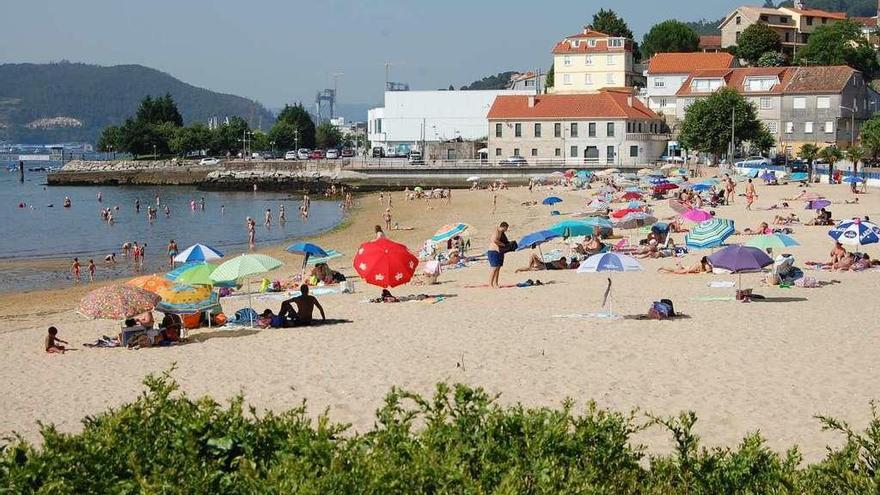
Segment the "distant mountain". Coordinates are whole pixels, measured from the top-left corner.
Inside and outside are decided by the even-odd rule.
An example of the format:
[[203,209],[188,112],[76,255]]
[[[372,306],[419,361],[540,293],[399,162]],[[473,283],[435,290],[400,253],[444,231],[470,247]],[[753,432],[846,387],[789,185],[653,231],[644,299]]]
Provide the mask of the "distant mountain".
[[101,66],[78,63],[61,62],[48,64],[0,64],[0,140],[37,144],[72,141],[94,142],[102,128],[111,124],[118,124],[136,112],[141,99],[147,95],[159,96],[168,93],[172,95],[186,123],[206,122],[212,117],[239,116],[249,121],[254,128],[261,123],[264,130],[274,123],[274,116],[259,103],[239,96],[218,93],[185,83],[164,72],[138,65]]

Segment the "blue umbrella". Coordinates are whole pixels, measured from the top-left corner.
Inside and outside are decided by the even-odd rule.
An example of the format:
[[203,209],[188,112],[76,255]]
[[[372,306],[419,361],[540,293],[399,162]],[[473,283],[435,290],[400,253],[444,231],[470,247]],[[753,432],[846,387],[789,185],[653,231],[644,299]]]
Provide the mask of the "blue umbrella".
[[328,256],[328,253],[320,247],[312,243],[298,242],[287,247],[286,250],[292,253],[308,256],[319,256],[324,257]]
[[711,189],[712,185],[711,184],[701,183],[697,183],[699,184],[694,184],[692,187],[693,190],[699,192],[705,191]]
[[864,181],[864,179],[860,177],[850,175],[841,180],[843,181],[841,182],[850,183],[860,183]]
[[835,240],[843,244],[858,246],[880,242],[880,227],[872,223],[856,219],[839,222],[838,225],[829,231],[829,236]]
[[[624,272],[638,271],[642,269],[641,265],[635,258],[628,256],[612,252],[607,252],[591,256],[584,261],[580,266],[577,273]],[[620,316],[612,312],[612,300],[611,296],[612,282],[609,276],[607,286],[604,297],[603,306],[607,310],[600,313],[594,313],[593,316],[607,318],[617,318]]]
[[627,192],[643,193],[644,192],[641,188],[633,186],[625,189],[624,191]]
[[630,209],[637,209],[641,207],[646,205],[646,203],[642,201],[634,200],[629,202],[628,202],[626,207]]
[[658,177],[650,176],[649,180],[647,181],[651,183],[651,184],[656,185],[668,182],[670,181],[667,178],[663,177]]
[[542,202],[542,204],[547,205],[555,205],[553,204],[559,203],[563,201],[561,198],[553,196],[545,198]]
[[224,257],[224,254],[218,250],[209,246],[201,244],[194,244],[178,254],[174,257],[174,261],[183,263],[196,262],[205,262],[214,260],[218,260]]
[[529,248],[535,248],[548,241],[555,238],[560,237],[560,234],[550,230],[542,230],[528,234],[518,241],[517,251],[523,250]]

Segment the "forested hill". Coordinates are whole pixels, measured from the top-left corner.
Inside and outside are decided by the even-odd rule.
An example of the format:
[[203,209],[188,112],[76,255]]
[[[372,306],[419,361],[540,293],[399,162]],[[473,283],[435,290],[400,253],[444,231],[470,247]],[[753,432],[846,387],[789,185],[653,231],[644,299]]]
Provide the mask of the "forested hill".
[[118,124],[135,113],[142,98],[148,95],[159,96],[170,93],[176,102],[185,122],[207,122],[210,117],[239,116],[249,121],[254,128],[261,123],[264,129],[272,125],[274,118],[270,112],[257,102],[238,96],[218,93],[185,83],[161,71],[138,65],[101,66],[76,63],[61,62],[48,64],[0,64],[0,141],[43,143],[70,141],[95,141],[101,129],[110,124]]

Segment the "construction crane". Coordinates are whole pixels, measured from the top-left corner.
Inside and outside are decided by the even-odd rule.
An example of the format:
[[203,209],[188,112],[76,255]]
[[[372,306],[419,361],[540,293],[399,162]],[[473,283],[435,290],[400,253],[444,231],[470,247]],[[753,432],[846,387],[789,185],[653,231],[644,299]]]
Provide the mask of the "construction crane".
[[[333,119],[335,116],[335,107],[338,91],[338,79],[344,74],[341,72],[334,72],[327,75],[333,79],[333,88],[326,88],[319,91],[316,95],[315,103],[316,105],[316,114],[317,122],[319,123],[327,119],[323,117],[329,113],[329,119]],[[322,111],[322,107],[327,107],[328,112]]]

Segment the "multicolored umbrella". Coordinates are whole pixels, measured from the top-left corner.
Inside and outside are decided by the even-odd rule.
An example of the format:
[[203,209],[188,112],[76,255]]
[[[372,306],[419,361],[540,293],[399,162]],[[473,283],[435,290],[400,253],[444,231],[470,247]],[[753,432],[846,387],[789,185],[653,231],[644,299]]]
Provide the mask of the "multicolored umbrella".
[[[193,265],[184,265],[189,267],[185,270],[181,271],[174,281],[180,284],[200,285],[211,286],[215,285],[215,282],[210,278],[212,273],[215,271],[218,266],[217,264],[200,263]],[[164,289],[170,289],[170,286]]]
[[353,266],[358,273],[366,283],[380,287],[387,288],[395,287],[406,283],[410,280],[418,264],[418,258],[411,253],[406,246],[383,237],[378,239],[361,244],[353,260]]
[[158,294],[161,298],[161,302],[156,305],[156,310],[164,313],[185,314],[193,314],[219,305],[219,296],[207,285],[194,286],[185,284],[175,284],[171,287],[166,289],[161,289]]
[[452,238],[463,233],[471,227],[467,224],[463,223],[454,223],[445,225],[438,229],[431,238],[432,241],[437,242],[442,242]]
[[777,233],[773,234],[767,234],[754,237],[745,244],[746,246],[753,247],[765,250],[770,249],[781,249],[800,245],[794,238],[784,234]]
[[219,266],[211,273],[210,278],[216,282],[222,282],[239,280],[254,275],[258,275],[278,268],[282,266],[282,262],[269,256],[261,254],[243,254],[225,262]]
[[681,213],[681,217],[686,220],[696,223],[700,223],[714,218],[710,212],[704,210],[696,209],[691,209],[683,213]]
[[696,249],[702,249],[713,248],[719,246],[729,237],[735,232],[735,226],[732,220],[718,218],[714,218],[698,224],[685,236],[685,242],[688,247]]
[[89,318],[122,320],[133,317],[151,310],[161,301],[161,297],[153,292],[137,287],[125,284],[104,286],[89,293],[80,301],[78,312]]
[[171,287],[173,284],[170,280],[165,277],[154,274],[152,275],[145,275],[133,278],[124,283],[127,285],[140,288],[150,292],[157,293],[159,289]]
[[842,244],[857,246],[872,244],[880,242],[880,227],[870,222],[861,221],[860,219],[854,219],[841,222],[829,231],[829,236]]
[[178,254],[174,259],[175,262],[185,263],[194,262],[206,262],[220,259],[224,257],[224,254],[215,248],[201,244],[194,244]]
[[547,229],[564,238],[588,235],[593,235],[595,231],[594,227],[584,221],[576,220],[566,220],[557,223]]

